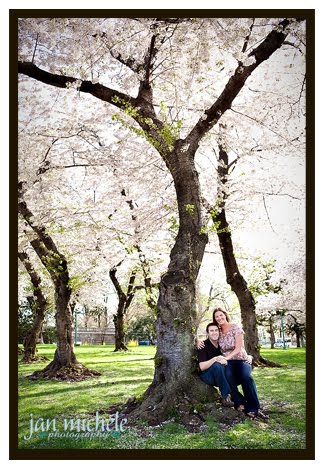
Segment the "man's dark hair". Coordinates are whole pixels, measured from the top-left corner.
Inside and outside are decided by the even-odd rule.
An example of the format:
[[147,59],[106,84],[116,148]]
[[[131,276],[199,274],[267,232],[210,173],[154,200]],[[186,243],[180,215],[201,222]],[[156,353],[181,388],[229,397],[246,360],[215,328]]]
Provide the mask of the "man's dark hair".
[[209,330],[210,325],[211,326],[216,326],[218,329],[218,324],[214,322],[210,322],[212,323],[207,324],[206,329],[207,334]]

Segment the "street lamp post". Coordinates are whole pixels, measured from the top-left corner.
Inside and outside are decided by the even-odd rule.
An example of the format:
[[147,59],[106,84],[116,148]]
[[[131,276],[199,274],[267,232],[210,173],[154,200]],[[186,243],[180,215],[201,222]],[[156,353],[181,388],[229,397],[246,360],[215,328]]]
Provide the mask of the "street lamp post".
[[281,311],[281,327],[282,333],[283,345],[283,349],[286,350],[286,344],[285,339],[284,326],[283,319],[284,315],[284,311]]
[[75,315],[74,324],[74,345],[79,347],[80,343],[78,339],[78,325],[77,316],[77,312],[78,311],[74,310],[74,317]]

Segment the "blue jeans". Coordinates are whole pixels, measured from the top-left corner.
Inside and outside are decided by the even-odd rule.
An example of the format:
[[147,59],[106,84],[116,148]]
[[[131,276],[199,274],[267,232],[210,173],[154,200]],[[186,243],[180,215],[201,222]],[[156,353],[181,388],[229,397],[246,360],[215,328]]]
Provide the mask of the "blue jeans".
[[225,370],[225,374],[228,382],[234,390],[234,388],[241,383],[244,397],[242,395],[244,402],[241,401],[232,396],[234,402],[234,406],[236,407],[241,404],[244,404],[246,412],[258,412],[260,405],[257,392],[256,386],[254,381],[251,375],[252,369],[251,365],[247,363],[242,360],[229,360]]
[[225,375],[225,366],[215,361],[207,370],[202,371],[199,375],[202,380],[206,383],[210,385],[217,386],[220,390],[222,398],[226,398],[231,392],[231,387],[228,382]]

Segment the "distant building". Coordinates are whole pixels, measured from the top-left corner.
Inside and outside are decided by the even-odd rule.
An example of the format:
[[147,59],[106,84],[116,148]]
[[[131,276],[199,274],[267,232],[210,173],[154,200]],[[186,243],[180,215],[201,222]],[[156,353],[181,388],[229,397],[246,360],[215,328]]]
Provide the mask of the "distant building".
[[[108,327],[105,329],[93,328],[89,328],[79,327],[77,330],[77,336],[76,341],[82,344],[96,345],[109,344],[115,344],[115,331],[114,327]],[[75,334],[74,329],[72,333],[74,340],[75,338]]]

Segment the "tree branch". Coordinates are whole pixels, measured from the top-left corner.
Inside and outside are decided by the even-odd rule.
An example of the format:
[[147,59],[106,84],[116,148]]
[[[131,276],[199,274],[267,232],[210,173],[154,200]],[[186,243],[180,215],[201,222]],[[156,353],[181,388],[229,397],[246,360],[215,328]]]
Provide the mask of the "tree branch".
[[248,115],[244,113],[238,111],[233,108],[231,108],[231,112],[238,114],[247,118],[255,122],[259,125],[262,126],[279,137],[284,140],[289,144],[294,147],[295,147],[289,139],[282,135],[278,132],[274,130],[265,124],[255,118]]
[[119,300],[120,299],[125,299],[126,301],[126,296],[122,289],[118,280],[116,276],[117,270],[116,266],[109,270],[109,275],[112,282],[117,292]]
[[40,288],[41,284],[41,278],[36,271],[26,251],[18,251],[18,257],[23,264],[30,278],[31,282],[33,286],[33,290],[34,296],[37,300],[40,305],[46,304],[47,302],[45,297],[42,292]]
[[153,35],[151,39],[150,45],[147,56],[146,55],[145,62],[145,75],[144,86],[149,86],[150,84],[150,80],[151,70],[153,66],[153,60],[156,55],[157,51],[156,47],[155,49],[156,36],[157,35]]
[[[18,61],[18,73],[26,75],[43,83],[60,88],[68,88],[74,84],[80,92],[88,93],[97,98],[103,101],[111,104],[131,115],[131,116],[140,126],[146,135],[150,136],[150,141],[160,153],[165,154],[169,153],[169,146],[164,140],[162,131],[163,127],[163,123],[157,118],[153,107],[152,92],[150,85],[147,88],[145,80],[141,82],[140,90],[137,99],[129,95],[115,90],[98,83],[95,84],[90,81],[77,79],[77,78],[64,75],[53,74],[44,70],[29,62]],[[148,56],[146,67],[150,70],[153,51]]]
[[126,296],[128,297],[133,293],[134,289],[134,284],[136,276],[136,272],[137,273],[135,269],[133,269],[130,276],[128,283],[128,287]]
[[204,136],[220,119],[227,110],[231,108],[232,103],[252,73],[259,65],[265,61],[277,50],[281,47],[287,35],[283,31],[288,25],[290,21],[286,19],[279,23],[279,26],[282,31],[275,29],[269,33],[265,39],[254,49],[250,52],[249,57],[254,56],[255,62],[249,65],[245,65],[240,62],[234,73],[230,78],[223,91],[211,107],[205,111],[204,115],[200,118],[192,130],[187,137],[185,142],[189,144],[189,149],[194,153],[198,147],[200,141]]
[[28,76],[48,85],[60,88],[68,88],[73,84],[78,84],[77,89],[82,92],[88,93],[101,100],[110,103],[123,110],[125,109],[127,103],[135,107],[137,103],[135,98],[123,93],[100,84],[85,80],[81,80],[75,77],[64,75],[53,74],[37,67],[36,65],[30,62],[18,61],[18,73]]
[[155,22],[157,23],[162,22],[166,24],[178,24],[192,21],[192,18],[155,18]]
[[273,229],[269,215],[266,204],[265,200],[265,196],[263,194],[263,202],[267,217],[271,228],[274,233],[277,234],[275,230]]
[[139,63],[138,64],[134,58],[128,58],[124,59],[121,55],[122,54],[113,51],[113,48],[109,49],[109,51],[112,57],[117,60],[122,64],[129,68],[130,69],[135,73],[139,74],[144,68],[144,64]]
[[256,194],[259,194],[271,196],[278,196],[289,197],[293,199],[300,200],[304,199],[299,197],[293,196],[287,193],[277,193],[261,191],[255,191]]
[[35,45],[32,58],[32,62],[33,64],[34,60],[38,44],[39,33],[37,33],[35,44]]
[[252,23],[249,29],[249,31],[246,37],[245,38],[244,44],[242,50],[243,54],[246,51],[249,40],[251,35],[255,20],[255,18],[253,18],[252,21]]
[[54,242],[50,236],[46,232],[46,228],[37,224],[35,220],[34,214],[30,211],[24,199],[23,194],[24,192],[22,188],[23,184],[22,182],[18,182],[18,212],[37,235],[48,251],[59,254],[59,252]]

